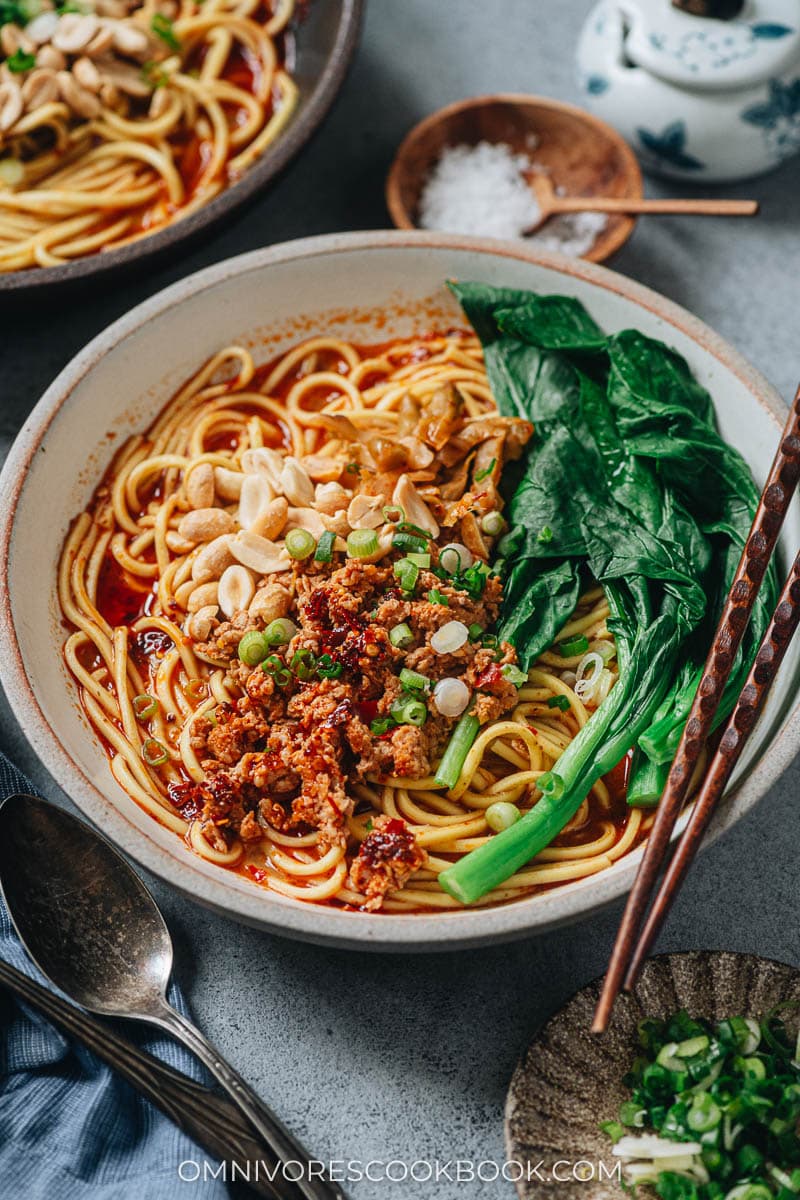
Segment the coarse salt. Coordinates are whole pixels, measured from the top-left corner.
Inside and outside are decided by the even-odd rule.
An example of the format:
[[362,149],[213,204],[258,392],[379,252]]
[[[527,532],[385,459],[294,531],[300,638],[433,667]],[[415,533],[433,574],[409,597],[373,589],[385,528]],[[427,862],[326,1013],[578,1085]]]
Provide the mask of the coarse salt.
[[[474,145],[456,145],[445,149],[424,183],[419,206],[419,224],[422,228],[444,232],[512,239],[521,237],[540,220],[540,209],[526,176],[539,168],[525,153],[515,153],[508,144],[482,141]],[[556,216],[525,239],[547,250],[555,250],[574,257],[587,253],[606,224],[606,217],[602,214],[588,212]]]

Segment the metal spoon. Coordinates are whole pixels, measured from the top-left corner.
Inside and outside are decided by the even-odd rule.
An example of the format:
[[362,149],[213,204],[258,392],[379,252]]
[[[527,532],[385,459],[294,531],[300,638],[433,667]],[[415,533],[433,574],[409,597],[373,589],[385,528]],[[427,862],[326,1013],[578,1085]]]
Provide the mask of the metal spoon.
[[[53,984],[78,1004],[95,1013],[147,1022],[166,1030],[196,1054],[259,1133],[275,1158],[266,1157],[264,1174],[273,1176],[275,1200],[344,1200],[344,1193],[325,1176],[308,1173],[309,1155],[202,1033],[166,1001],[166,990],[172,968],[173,950],[170,934],[152,895],[116,849],[102,836],[64,810],[32,795],[13,794],[0,807],[0,888],[18,934],[29,955]],[[304,1167],[303,1179],[298,1178],[300,1164]],[[292,1164],[284,1173],[279,1164]]]

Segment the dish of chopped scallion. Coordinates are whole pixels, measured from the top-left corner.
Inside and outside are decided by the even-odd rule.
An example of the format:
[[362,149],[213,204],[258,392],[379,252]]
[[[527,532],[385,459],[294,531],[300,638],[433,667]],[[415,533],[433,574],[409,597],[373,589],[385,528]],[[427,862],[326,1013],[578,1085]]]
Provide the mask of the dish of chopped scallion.
[[612,1153],[623,1161],[623,1178],[627,1186],[651,1185],[663,1200],[791,1200],[800,1195],[800,1070],[798,1038],[790,1033],[781,1014],[789,1015],[795,1006],[780,1005],[761,1020],[739,1015],[715,1023],[691,1018],[685,1009],[677,1012],[667,1021],[644,1019],[638,1028],[641,1051],[623,1081],[631,1090],[630,1098],[621,1105],[617,1118],[601,1122],[601,1128],[614,1142]]

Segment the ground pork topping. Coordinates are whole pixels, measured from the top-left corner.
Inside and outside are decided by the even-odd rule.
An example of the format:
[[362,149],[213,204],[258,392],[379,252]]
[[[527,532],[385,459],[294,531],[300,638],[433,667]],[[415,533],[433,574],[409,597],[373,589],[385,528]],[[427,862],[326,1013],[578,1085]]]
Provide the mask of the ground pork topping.
[[[419,780],[433,775],[465,706],[484,724],[512,711],[517,702],[514,648],[490,636],[502,602],[502,581],[487,566],[503,523],[496,488],[505,457],[517,457],[531,432],[529,424],[496,416],[467,417],[461,396],[448,387],[420,406],[415,425],[400,441],[363,435],[343,414],[323,414],[346,462],[335,470],[326,455],[308,456],[308,466],[275,450],[253,452],[275,491],[289,487],[277,518],[287,523],[283,543],[253,532],[221,533],[198,557],[198,580],[218,561],[223,572],[218,584],[200,583],[211,602],[194,613],[186,630],[197,656],[223,671],[230,702],[208,707],[194,722],[190,741],[206,779],[175,794],[174,802],[189,818],[198,819],[211,844],[224,846],[233,834],[252,842],[271,829],[285,833],[319,832],[319,849],[347,845],[360,787],[392,779]],[[384,894],[401,886],[425,858],[404,822],[385,824],[382,818],[362,846],[350,873],[350,885],[367,897],[367,907],[379,907]],[[312,549],[303,557],[290,556],[290,532],[305,530]],[[234,611],[229,598],[240,592],[247,606]],[[191,528],[211,518],[201,509]]]
[[412,833],[403,820],[382,815],[375,819],[372,830],[363,841],[350,869],[349,882],[354,889],[368,898],[364,906],[369,912],[380,908],[387,893],[401,889],[411,876],[427,862],[427,854],[416,842]]

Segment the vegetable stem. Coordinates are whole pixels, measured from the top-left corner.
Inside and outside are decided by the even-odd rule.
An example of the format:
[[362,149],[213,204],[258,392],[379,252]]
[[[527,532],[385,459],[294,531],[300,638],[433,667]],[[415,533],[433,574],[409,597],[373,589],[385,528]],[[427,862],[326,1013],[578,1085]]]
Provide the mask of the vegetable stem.
[[476,739],[480,726],[478,718],[471,713],[465,713],[460,719],[452,734],[436,773],[435,780],[437,785],[451,790],[457,783],[469,751]]

